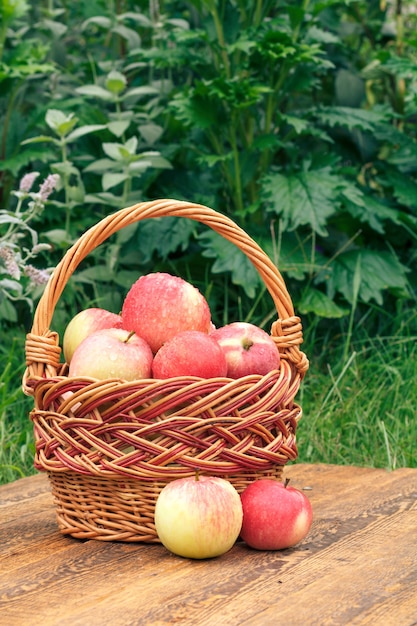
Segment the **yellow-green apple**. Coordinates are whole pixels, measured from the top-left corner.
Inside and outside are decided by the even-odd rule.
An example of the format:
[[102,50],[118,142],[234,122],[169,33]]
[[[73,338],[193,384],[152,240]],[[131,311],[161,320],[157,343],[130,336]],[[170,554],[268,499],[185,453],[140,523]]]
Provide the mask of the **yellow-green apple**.
[[66,327],[63,338],[63,350],[66,363],[70,363],[73,354],[77,346],[89,335],[99,330],[114,327],[121,327],[122,320],[121,316],[101,308],[93,307],[81,311],[72,318]]
[[227,372],[227,376],[235,379],[251,374],[257,374],[264,375],[274,369],[278,369],[280,364],[280,355],[277,347],[272,337],[265,331],[253,324],[245,322],[234,322],[211,331],[210,336],[214,338],[219,344],[225,354],[228,367]]
[[154,519],[157,533],[160,540],[165,547],[174,554],[184,557],[195,559],[203,559],[219,556],[231,549],[238,537],[241,527],[243,514],[240,497],[234,486],[227,480],[219,477],[207,476],[197,476],[174,480],[167,484],[161,491],[156,502]]
[[243,520],[240,536],[250,547],[260,550],[279,550],[294,546],[307,536],[311,526],[313,515],[311,503],[305,494],[299,490],[277,480],[271,479],[258,479],[246,487],[241,494],[243,513]]
[[199,290],[182,278],[161,272],[157,272],[140,277],[132,286],[127,294],[122,307],[123,328],[134,331],[147,341],[154,353],[169,339],[184,330],[196,330],[208,333],[211,326],[211,315],[208,303]]
[[154,356],[152,371],[154,378],[163,379],[179,376],[195,376],[206,378],[225,377],[227,372],[226,358],[219,344],[209,335],[200,331],[182,331],[164,343]]
[[145,340],[133,333],[120,328],[108,328],[93,333],[84,339],[75,350],[69,366],[68,376],[86,376],[100,379],[119,378],[129,381],[140,379],[151,378],[151,373],[153,354]]

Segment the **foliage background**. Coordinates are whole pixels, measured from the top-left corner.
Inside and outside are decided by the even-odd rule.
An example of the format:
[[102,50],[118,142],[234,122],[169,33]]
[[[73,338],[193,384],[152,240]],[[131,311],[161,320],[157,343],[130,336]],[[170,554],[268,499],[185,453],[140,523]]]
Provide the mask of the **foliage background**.
[[[314,367],[303,400],[316,417],[310,420],[311,432],[319,433],[322,400],[331,416],[328,398],[337,396],[345,412],[349,403],[335,383],[346,370],[358,381],[352,355],[382,353],[381,337],[388,337],[393,350],[381,364],[398,362],[409,371],[416,358],[411,344],[416,332],[417,149],[416,144],[417,83],[417,16],[413,2],[309,0],[281,2],[264,0],[192,1],[93,0],[89,2],[0,0],[0,251],[0,315],[3,352],[10,365],[13,336],[20,343],[42,288],[25,269],[29,263],[41,272],[53,267],[77,236],[110,212],[148,198],[169,197],[200,202],[229,215],[256,239],[281,269],[305,330],[306,350]],[[162,269],[180,275],[195,283],[208,298],[217,324],[245,318],[267,328],[276,313],[251,264],[228,243],[191,220],[164,219],[145,222],[120,232],[92,254],[69,283],[55,313],[54,324],[59,333],[76,310],[93,304],[118,311],[127,288],[139,274]],[[410,408],[397,415],[398,402],[390,409],[379,407],[372,424],[392,462],[391,444],[398,419],[406,426]],[[56,189],[35,206],[38,180],[44,181],[58,174]],[[32,189],[22,196],[19,186],[22,176],[31,172],[40,173]],[[328,459],[324,446],[305,446],[304,459]],[[21,272],[13,277],[5,260],[11,249]],[[388,429],[382,413],[394,413],[393,426]],[[7,367],[3,375],[3,389],[9,389]],[[1,419],[10,421],[9,401]],[[322,390],[321,400],[315,396],[314,384]],[[406,451],[400,463],[413,462]],[[370,451],[358,458],[369,464]],[[332,424],[343,438],[342,424]],[[403,430],[394,439],[402,446]],[[403,371],[393,378],[404,382]],[[329,390],[329,368],[334,376]]]

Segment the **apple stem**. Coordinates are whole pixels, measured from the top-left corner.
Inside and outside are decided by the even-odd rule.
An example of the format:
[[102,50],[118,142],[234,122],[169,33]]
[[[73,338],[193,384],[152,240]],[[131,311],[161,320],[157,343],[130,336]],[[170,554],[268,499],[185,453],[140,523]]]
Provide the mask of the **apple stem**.
[[130,331],[128,335],[124,341],[124,343],[128,343],[131,338],[135,333],[135,331]]
[[195,476],[195,480],[198,481],[199,481],[200,475],[200,469],[198,469],[200,468],[196,469]]
[[290,481],[290,478],[286,478],[284,482],[284,488],[288,488],[287,487]]

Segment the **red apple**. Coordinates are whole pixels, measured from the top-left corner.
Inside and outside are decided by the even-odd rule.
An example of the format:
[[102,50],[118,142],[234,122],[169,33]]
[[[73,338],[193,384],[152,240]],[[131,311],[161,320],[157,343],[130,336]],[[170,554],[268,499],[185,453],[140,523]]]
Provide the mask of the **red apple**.
[[133,330],[147,341],[155,354],[165,342],[184,330],[197,330],[208,333],[210,329],[211,317],[209,306],[203,295],[191,284],[181,278],[165,273],[152,273],[141,277],[133,284],[125,299],[122,309],[123,328]]
[[301,541],[309,532],[312,522],[312,507],[310,501],[304,493],[279,481],[272,479],[259,479],[248,485],[241,494],[241,498],[243,510],[243,521],[240,536],[250,547],[260,550],[278,550],[292,547]]
[[153,378],[164,379],[179,376],[196,376],[204,378],[225,377],[227,372],[226,358],[219,344],[207,334],[200,331],[183,331],[167,341],[155,354],[152,366]]
[[69,366],[69,376],[86,376],[99,379],[120,378],[129,381],[151,377],[153,354],[147,343],[140,337],[121,328],[111,328],[98,331],[85,338],[75,350]]
[[227,376],[236,379],[251,374],[257,374],[264,375],[274,369],[278,369],[280,364],[280,357],[278,349],[272,337],[262,329],[253,324],[244,322],[234,322],[214,330],[210,334],[219,344],[225,354],[228,366]]
[[66,363],[70,363],[73,354],[77,346],[89,335],[99,330],[114,327],[121,327],[122,320],[121,316],[103,309],[93,307],[81,311],[73,317],[66,327],[63,338],[63,350]]
[[174,480],[166,485],[161,491],[156,502],[154,521],[158,536],[163,545],[174,554],[194,559],[204,559],[218,556],[225,553],[233,546],[239,535],[242,522],[242,505],[238,492],[230,482],[221,477],[198,476]]

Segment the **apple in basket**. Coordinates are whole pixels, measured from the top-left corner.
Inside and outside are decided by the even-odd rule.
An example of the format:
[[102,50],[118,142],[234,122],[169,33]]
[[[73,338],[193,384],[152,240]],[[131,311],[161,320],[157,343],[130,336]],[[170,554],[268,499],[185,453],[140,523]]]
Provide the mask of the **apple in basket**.
[[234,486],[227,480],[219,477],[207,476],[200,476],[197,472],[195,476],[175,480],[167,484],[160,492],[156,502],[154,518],[156,530],[161,543],[171,552],[180,556],[195,559],[203,559],[219,556],[231,549],[238,537],[241,529],[243,513],[240,497]]
[[123,328],[134,331],[148,343],[155,354],[163,344],[177,334],[185,330],[196,330],[209,333],[211,326],[211,314],[208,303],[199,290],[182,278],[165,273],[157,272],[140,277],[131,287],[126,296],[122,308]]
[[305,494],[298,489],[288,486],[288,480],[284,483],[273,479],[258,479],[246,487],[241,494],[243,513],[243,520],[240,536],[250,547],[260,550],[279,550],[294,546],[307,536],[311,526],[313,514],[311,503]]
[[121,316],[101,308],[92,307],[81,311],[72,318],[66,327],[63,338],[63,350],[66,363],[70,363],[73,354],[77,346],[89,335],[99,330],[114,327],[121,327],[122,320]]
[[199,331],[190,330],[181,332],[170,339],[155,354],[152,366],[152,373],[154,378],[163,379],[179,376],[195,376],[206,378],[225,377],[227,372],[227,364],[225,356],[219,344],[207,334]]
[[145,340],[133,333],[120,328],[108,328],[93,333],[84,339],[77,347],[70,362],[68,375],[76,377],[83,376],[100,379],[119,378],[129,381],[140,379],[150,378],[153,358],[153,353]]
[[280,355],[277,347],[272,337],[265,331],[253,324],[245,322],[233,322],[229,324],[211,331],[210,336],[214,338],[219,344],[225,354],[228,366],[227,372],[227,376],[231,378],[239,378],[251,374],[257,374],[264,375],[274,369],[278,369],[280,364]]

